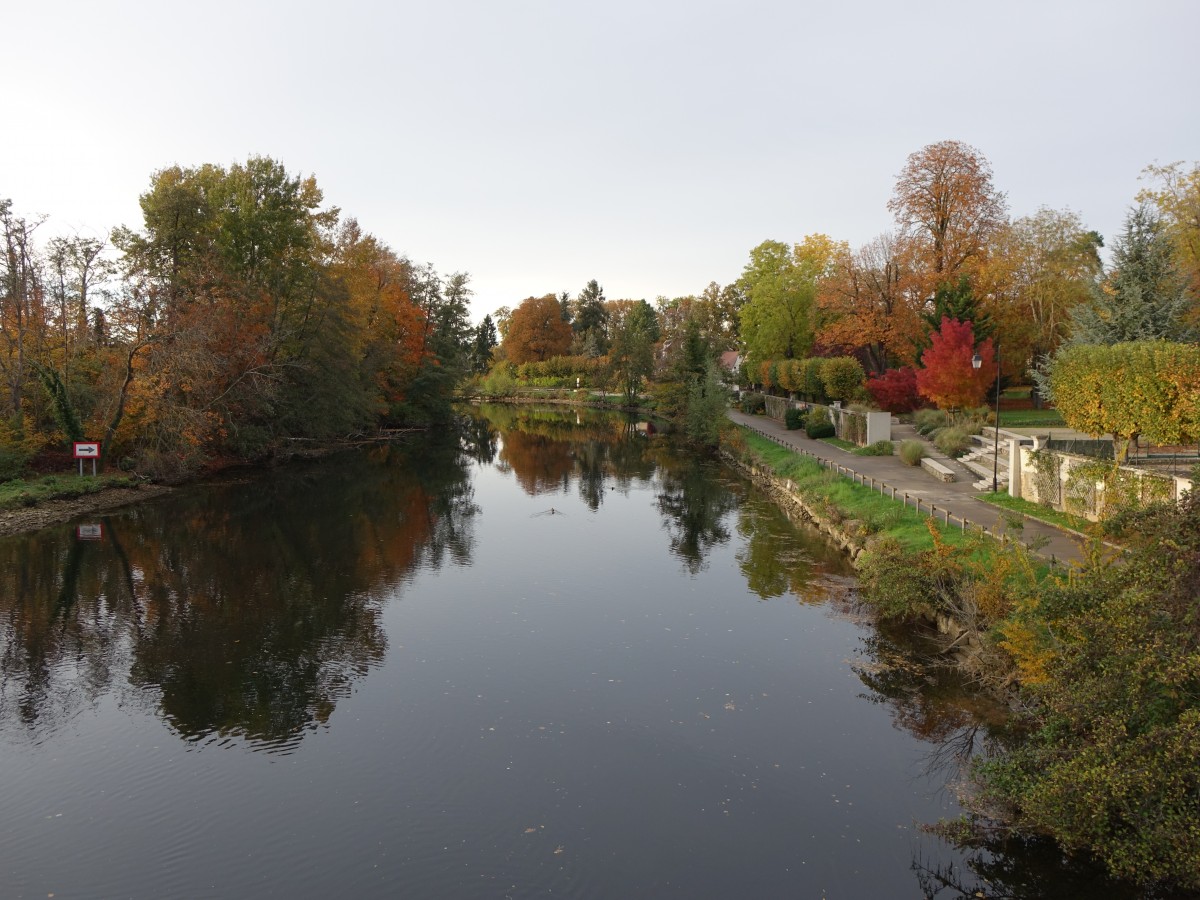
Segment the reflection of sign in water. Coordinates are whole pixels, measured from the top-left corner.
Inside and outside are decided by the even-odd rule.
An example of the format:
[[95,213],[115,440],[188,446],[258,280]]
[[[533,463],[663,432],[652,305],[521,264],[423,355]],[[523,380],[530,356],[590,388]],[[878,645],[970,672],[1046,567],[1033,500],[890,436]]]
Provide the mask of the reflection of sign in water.
[[79,524],[77,527],[77,540],[96,541],[103,540],[103,525],[100,523],[92,524]]

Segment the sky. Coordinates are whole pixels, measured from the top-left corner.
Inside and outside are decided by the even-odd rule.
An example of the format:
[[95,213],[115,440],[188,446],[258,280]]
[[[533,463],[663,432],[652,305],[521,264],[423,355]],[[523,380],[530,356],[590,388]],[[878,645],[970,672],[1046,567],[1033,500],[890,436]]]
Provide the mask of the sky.
[[38,233],[105,237],[115,225],[141,226],[138,199],[156,170],[269,156],[297,175],[314,175],[329,204],[414,262],[471,274],[473,318],[551,291],[576,293],[596,278],[609,299],[686,296],[738,278],[753,247],[767,239],[796,242],[817,231],[857,247],[895,225],[886,205],[907,156],[938,140],[961,140],[986,156],[1014,219],[1045,207],[1073,210],[1112,245],[1149,164],[1200,160],[1199,0],[916,0],[605,2],[478,0],[312,3],[307,0],[85,3],[70,1],[5,4],[5,100],[0,142],[0,192],[24,218],[48,217]]

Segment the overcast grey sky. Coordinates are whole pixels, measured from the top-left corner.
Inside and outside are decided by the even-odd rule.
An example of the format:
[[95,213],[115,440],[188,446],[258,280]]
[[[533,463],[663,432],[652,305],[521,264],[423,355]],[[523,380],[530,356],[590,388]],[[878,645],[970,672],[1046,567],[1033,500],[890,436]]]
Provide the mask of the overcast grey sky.
[[1072,209],[1109,240],[1118,232],[1146,164],[1200,159],[1200,63],[1195,48],[1200,16],[1198,0],[1085,0],[762,2],[568,2],[253,2],[72,2],[4,4],[6,86],[0,152],[0,192],[23,215],[48,214],[47,228],[104,236],[114,224],[141,225],[137,199],[157,169],[270,155],[296,174],[314,174],[330,203],[412,260],[472,274],[475,318],[528,296],[581,288],[596,277],[610,299],[684,295],[738,277],[752,247],[768,238],[792,242],[819,231],[857,246],[892,226],[886,203],[906,156],[930,143],[951,138],[973,145],[989,159],[1014,218],[1046,206]]

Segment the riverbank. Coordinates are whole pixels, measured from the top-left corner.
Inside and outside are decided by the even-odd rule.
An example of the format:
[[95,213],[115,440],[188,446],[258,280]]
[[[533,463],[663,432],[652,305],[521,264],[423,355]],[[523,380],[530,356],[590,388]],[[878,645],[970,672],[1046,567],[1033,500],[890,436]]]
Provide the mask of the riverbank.
[[[200,484],[239,469],[253,471],[298,461],[319,459],[352,447],[396,441],[410,434],[424,432],[424,427],[388,431],[375,438],[327,443],[311,443],[290,447],[287,453],[261,462],[251,462],[229,459],[209,465],[203,470],[169,482],[139,481],[122,475],[123,483],[98,488],[88,483],[86,491],[78,491],[72,474],[47,476],[39,481],[27,481],[27,490],[18,489],[15,497],[0,512],[0,537],[30,532],[84,516],[105,512],[166,494],[185,484]],[[45,484],[58,479],[59,486]],[[55,495],[61,485],[61,495]]]
[[[949,639],[944,645],[981,685],[1005,691],[1013,700],[1015,741],[1001,753],[973,761],[965,806],[985,811],[960,822],[965,841],[983,840],[987,834],[1043,834],[1054,838],[1066,854],[1093,854],[1113,875],[1157,896],[1194,896],[1200,885],[1200,689],[1195,664],[1200,632],[1194,612],[1196,563],[1200,558],[1200,500],[1189,494],[1177,504],[1161,504],[1138,512],[1129,523],[1130,546],[1122,557],[1094,552],[1066,569],[1046,566],[1018,541],[995,542],[978,531],[971,535],[926,519],[927,547],[917,546],[901,520],[916,513],[804,455],[744,430],[728,449],[734,461],[784,502],[800,504],[819,526],[854,557],[862,599],[881,619],[912,623],[934,620]],[[873,509],[872,502],[891,503],[891,514]]]
[[72,520],[86,515],[108,511],[169,493],[173,488],[164,484],[145,483],[134,486],[109,487],[93,493],[67,498],[57,498],[40,501],[33,506],[0,511],[0,536],[8,536],[33,531]]

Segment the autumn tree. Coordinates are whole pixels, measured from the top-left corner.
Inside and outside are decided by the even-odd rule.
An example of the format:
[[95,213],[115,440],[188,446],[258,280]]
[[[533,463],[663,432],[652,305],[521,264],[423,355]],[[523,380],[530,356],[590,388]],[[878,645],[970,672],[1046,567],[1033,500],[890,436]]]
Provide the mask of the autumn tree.
[[338,377],[346,351],[348,327],[336,288],[324,275],[322,261],[329,248],[329,230],[336,221],[337,210],[321,210],[322,195],[313,178],[292,176],[275,160],[254,156],[244,164],[167,169],[153,175],[150,190],[141,197],[145,230],[118,229],[113,238],[123,253],[127,277],[136,281],[157,339],[147,346],[146,366],[155,373],[142,385],[154,393],[140,409],[142,425],[157,423],[158,446],[174,459],[206,453],[231,440],[239,453],[258,453],[278,434],[325,435],[345,422],[326,420],[323,412],[349,410],[339,395],[345,382]]
[[901,235],[884,233],[854,252],[843,246],[836,254],[829,275],[819,283],[818,301],[825,323],[817,337],[823,345],[863,351],[871,373],[880,374],[893,364],[914,362],[925,333],[922,317],[924,297],[913,267],[913,241]]
[[412,266],[375,237],[362,231],[356,220],[348,219],[338,230],[331,255],[329,275],[345,293],[350,329],[350,352],[358,365],[343,375],[357,383],[372,414],[389,424],[401,421],[422,367],[427,364],[426,335],[424,313],[410,294]]
[[948,140],[929,145],[910,155],[898,178],[888,207],[901,229],[917,243],[918,274],[922,277],[925,296],[929,296],[942,283],[956,281],[960,273],[968,272],[983,259],[991,236],[1006,219],[1006,196],[993,188],[991,163],[976,149],[959,141]]
[[976,273],[975,283],[984,308],[1006,340],[1005,358],[1014,373],[1023,373],[1048,354],[1052,354],[1067,339],[1073,310],[1092,299],[1102,268],[1098,250],[1104,244],[1099,234],[1086,228],[1074,212],[1041,208],[1031,216],[1023,217],[1001,228],[994,236],[986,265]]
[[833,357],[824,359],[821,368],[821,379],[825,396],[832,400],[847,401],[853,400],[862,389],[865,379],[864,371],[858,361],[852,357]]
[[1124,461],[1131,441],[1140,434],[1167,445],[1200,440],[1200,349],[1194,345],[1159,341],[1141,341],[1102,345],[1067,345],[1056,355],[1050,369],[1049,378],[1056,406],[1069,426],[1091,434],[1113,434],[1117,460]]
[[4,243],[0,250],[0,337],[0,369],[4,382],[5,415],[17,436],[23,434],[22,397],[37,336],[45,321],[42,270],[33,241],[33,233],[40,222],[31,222],[13,212],[11,200],[0,199],[0,236]]
[[918,408],[922,402],[917,388],[916,369],[906,366],[896,369],[889,369],[881,375],[868,379],[867,390],[878,407],[894,414],[901,414],[911,412]]
[[[917,371],[916,380],[918,392],[942,409],[955,410],[977,407],[984,403],[989,386],[993,384],[996,376],[994,351],[991,339],[985,339],[976,347],[975,337],[970,323],[944,317],[939,330],[931,335],[930,347],[923,352],[921,359],[922,368]],[[982,361],[979,370],[972,367],[972,357],[977,351]]]
[[1144,169],[1143,176],[1154,184],[1138,193],[1137,201],[1153,204],[1161,219],[1165,233],[1174,246],[1176,263],[1187,280],[1192,307],[1188,315],[1193,324],[1200,324],[1200,232],[1200,163],[1193,163],[1189,169],[1185,162],[1179,161],[1164,166],[1152,165]]
[[525,300],[512,312],[503,344],[509,361],[515,364],[534,361],[540,361],[567,353],[571,347],[572,333],[570,325],[563,321],[557,298],[552,293],[539,298],[530,297]]

